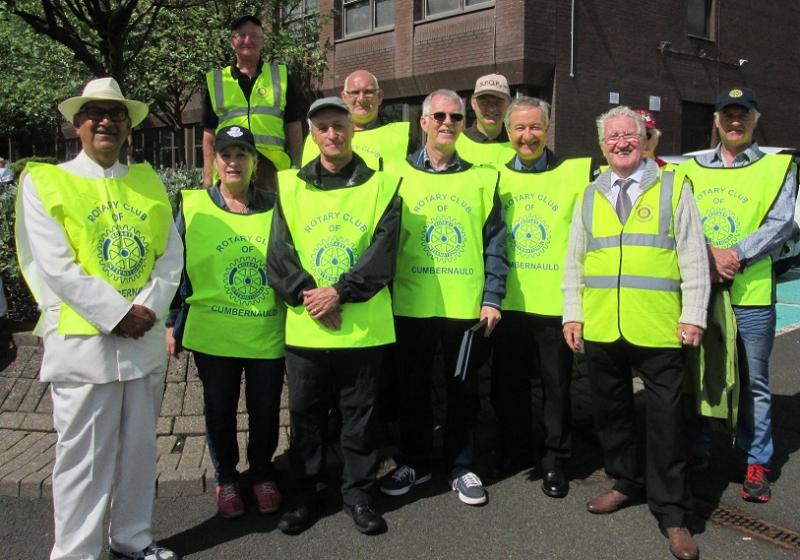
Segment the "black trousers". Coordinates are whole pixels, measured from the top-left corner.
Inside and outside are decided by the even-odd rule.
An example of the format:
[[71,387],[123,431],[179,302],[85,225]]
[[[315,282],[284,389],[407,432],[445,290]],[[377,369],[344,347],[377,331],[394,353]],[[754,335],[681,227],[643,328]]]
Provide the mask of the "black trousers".
[[286,347],[286,356],[291,430],[290,461],[297,492],[301,501],[308,500],[328,486],[325,475],[327,425],[332,393],[336,395],[342,423],[340,437],[343,465],[341,490],[344,503],[353,505],[372,502],[370,493],[375,483],[378,465],[374,431],[377,416],[376,401],[383,347],[323,350]]
[[498,421],[498,440],[504,456],[508,458],[523,458],[532,454],[534,449],[532,420],[531,384],[533,377],[541,377],[543,397],[544,446],[542,457],[542,468],[550,470],[571,456],[570,384],[573,355],[563,337],[560,317],[545,317],[514,311],[505,311],[492,336],[493,344],[492,375],[498,399],[494,410]]
[[465,380],[453,377],[463,333],[476,321],[439,318],[419,318],[395,317],[397,343],[397,362],[399,373],[397,397],[401,444],[401,462],[411,466],[420,473],[430,473],[433,447],[433,414],[431,396],[432,371],[437,346],[441,344],[444,366],[444,376],[447,395],[447,410],[444,431],[444,453],[445,465],[452,477],[472,470],[474,455],[474,429],[480,409],[477,368],[485,359],[488,343],[481,333],[475,336],[468,369]]
[[242,372],[245,376],[245,393],[248,416],[248,437],[247,454],[251,477],[254,482],[273,480],[275,475],[272,460],[278,441],[280,401],[283,384],[284,359],[254,359],[223,357],[193,352],[194,358],[203,387],[205,420],[210,454],[216,470],[217,484],[235,482],[238,478],[236,467],[239,461],[239,451],[237,439],[237,410]]
[[[613,343],[584,342],[592,392],[593,409],[597,433],[604,451],[606,471],[617,479],[614,488],[626,495],[636,497],[645,494],[651,511],[660,518],[664,527],[685,526],[687,514],[692,511],[692,501],[686,478],[686,447],[681,404],[681,397],[685,366],[683,349],[645,348],[621,340]],[[632,385],[632,370],[636,371],[644,382],[645,412],[645,454],[640,453],[634,431],[634,409]],[[645,465],[641,465],[642,454],[645,458]]]

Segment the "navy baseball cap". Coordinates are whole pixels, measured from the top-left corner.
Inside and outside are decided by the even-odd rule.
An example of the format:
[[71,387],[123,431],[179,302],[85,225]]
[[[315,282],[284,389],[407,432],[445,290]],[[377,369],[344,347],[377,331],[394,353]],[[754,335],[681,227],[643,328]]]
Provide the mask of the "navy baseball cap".
[[752,89],[745,87],[733,87],[722,91],[717,98],[715,106],[715,111],[719,111],[729,106],[738,105],[750,109],[758,110],[758,104]]
[[260,19],[253,15],[245,15],[237,18],[231,23],[230,30],[235,31],[244,24],[248,22],[252,23],[259,27],[262,27],[262,23]]
[[350,110],[346,103],[338,96],[331,96],[315,100],[310,107],[307,114],[307,118],[310,119],[318,112],[323,109],[330,108],[337,109],[346,113],[350,113]]
[[216,134],[214,145],[214,152],[220,152],[229,146],[236,145],[243,146],[253,153],[256,153],[255,141],[251,132],[246,128],[239,126],[228,126],[219,130]]

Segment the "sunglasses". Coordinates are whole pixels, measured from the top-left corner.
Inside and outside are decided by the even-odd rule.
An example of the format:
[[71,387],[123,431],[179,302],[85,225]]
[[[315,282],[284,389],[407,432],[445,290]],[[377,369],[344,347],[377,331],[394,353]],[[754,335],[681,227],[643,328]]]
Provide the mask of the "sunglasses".
[[123,122],[129,118],[128,111],[124,108],[119,108],[105,109],[97,107],[89,107],[81,110],[76,114],[83,114],[90,120],[96,122],[100,122],[107,116],[111,122]]
[[437,122],[441,123],[445,122],[448,116],[450,117],[451,121],[456,123],[461,122],[464,118],[464,114],[459,113],[436,112],[425,116],[433,118]]

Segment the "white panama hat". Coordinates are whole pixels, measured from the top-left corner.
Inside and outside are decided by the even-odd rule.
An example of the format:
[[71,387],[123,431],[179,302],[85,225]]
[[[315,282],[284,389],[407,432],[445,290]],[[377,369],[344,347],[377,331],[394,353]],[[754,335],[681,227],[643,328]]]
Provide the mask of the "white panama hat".
[[116,101],[126,106],[131,120],[132,127],[137,126],[145,119],[149,111],[148,105],[139,101],[126,99],[123,95],[117,82],[113,77],[93,79],[85,85],[81,96],[73,97],[61,102],[58,106],[59,111],[69,122],[73,122],[74,117],[88,101]]

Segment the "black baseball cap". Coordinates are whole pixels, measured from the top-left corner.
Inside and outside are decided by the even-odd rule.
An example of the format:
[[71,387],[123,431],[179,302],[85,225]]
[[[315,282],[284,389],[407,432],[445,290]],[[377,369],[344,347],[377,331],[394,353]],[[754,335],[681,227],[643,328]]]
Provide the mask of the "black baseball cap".
[[754,94],[750,88],[738,86],[726,89],[721,92],[717,98],[715,107],[715,111],[719,111],[729,106],[738,105],[750,109],[758,110],[758,104]]
[[307,118],[310,119],[318,112],[323,109],[330,108],[337,109],[346,113],[350,113],[350,110],[346,103],[338,96],[331,96],[315,100],[310,107],[307,114]]
[[253,153],[256,153],[255,141],[251,132],[246,128],[239,126],[228,126],[219,130],[216,134],[214,145],[214,151],[219,152],[228,147],[234,145],[243,146]]
[[248,22],[252,23],[259,27],[262,27],[262,23],[260,19],[253,15],[245,15],[237,18],[231,23],[230,30],[235,31],[244,24]]

